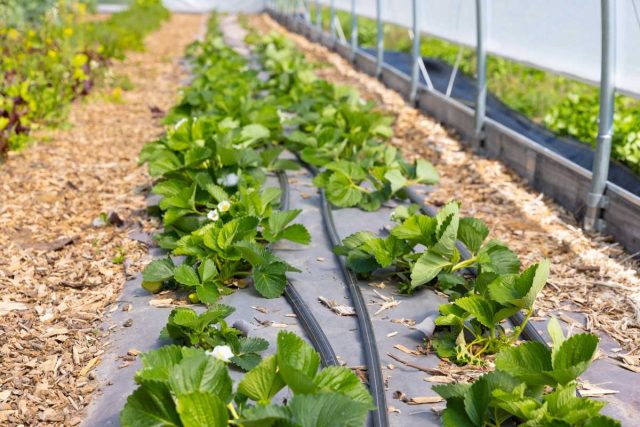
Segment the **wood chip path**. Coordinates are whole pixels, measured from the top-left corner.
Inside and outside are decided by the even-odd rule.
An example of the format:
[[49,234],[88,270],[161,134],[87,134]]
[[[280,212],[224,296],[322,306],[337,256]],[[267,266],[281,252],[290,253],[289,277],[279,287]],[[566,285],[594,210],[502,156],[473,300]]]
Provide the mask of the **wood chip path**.
[[[78,425],[82,419],[82,413],[96,387],[92,371],[99,362],[106,340],[99,328],[106,310],[122,308],[115,303],[127,274],[135,274],[148,251],[144,245],[129,238],[129,234],[138,229],[151,227],[144,215],[145,201],[139,185],[150,182],[144,169],[137,166],[138,153],[143,145],[164,130],[150,110],[166,110],[174,104],[185,75],[180,59],[186,47],[202,29],[205,18],[199,15],[174,15],[163,27],[148,37],[145,52],[131,53],[125,61],[113,64],[113,75],[127,75],[135,87],[124,93],[122,103],[113,103],[104,93],[96,92],[85,101],[73,105],[69,120],[72,129],[45,132],[36,138],[43,142],[11,156],[0,168],[0,340],[0,425]],[[115,212],[124,223],[121,227],[96,225],[101,213]]]

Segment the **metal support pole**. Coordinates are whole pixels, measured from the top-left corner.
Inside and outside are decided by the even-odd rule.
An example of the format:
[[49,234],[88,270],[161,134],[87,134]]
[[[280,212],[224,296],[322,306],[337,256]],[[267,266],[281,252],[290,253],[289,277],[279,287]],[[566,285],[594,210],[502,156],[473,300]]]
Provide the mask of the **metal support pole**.
[[309,24],[311,23],[311,19],[310,10],[309,0],[303,0],[304,2],[304,13],[305,21],[308,25]]
[[584,222],[584,228],[588,231],[604,231],[604,221],[600,218],[602,209],[606,207],[607,200],[604,194],[608,178],[613,131],[613,121],[615,101],[616,40],[616,0],[601,0],[601,74],[599,108],[599,127],[593,166],[591,188],[587,196],[587,207]]
[[421,0],[412,0],[412,29],[413,33],[412,48],[412,61],[411,84],[410,96],[409,97],[411,103],[415,103],[416,99],[420,72],[420,68],[419,61],[421,57],[420,51],[421,33],[420,24],[419,26],[421,12],[420,8]]
[[319,0],[316,0],[315,5],[316,3],[316,25],[319,32],[322,32],[322,13]]
[[376,47],[377,51],[376,76],[380,76],[382,69],[383,62],[384,58],[384,30],[382,22],[382,4],[381,0],[376,0],[376,6],[377,28],[377,42]]
[[477,62],[476,97],[475,120],[474,133],[475,143],[479,145],[484,136],[484,126],[486,110],[486,97],[487,93],[486,70],[487,66],[486,47],[486,39],[488,27],[488,0],[476,0],[476,24],[477,34],[476,57]]
[[351,50],[353,55],[352,60],[356,59],[355,58],[355,54],[357,50],[358,46],[358,18],[356,12],[356,0],[351,0],[351,12],[352,16],[351,31]]
[[336,13],[335,9],[334,0],[330,0],[330,35],[332,39],[336,39],[336,21],[335,23],[336,17]]

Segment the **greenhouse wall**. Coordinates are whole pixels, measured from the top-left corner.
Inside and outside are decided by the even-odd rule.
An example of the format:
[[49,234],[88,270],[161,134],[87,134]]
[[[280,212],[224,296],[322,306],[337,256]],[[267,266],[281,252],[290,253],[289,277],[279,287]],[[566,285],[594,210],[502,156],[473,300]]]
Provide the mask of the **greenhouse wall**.
[[[529,0],[525,1],[491,0],[489,6],[487,49],[489,53],[596,84],[600,81],[601,24],[600,20],[601,0],[567,0],[560,2],[552,0]],[[423,0],[420,13],[422,32],[471,47],[476,45],[476,0]],[[625,93],[640,97],[640,6],[640,2],[632,0],[616,2],[616,38],[617,54],[616,88]],[[382,21],[412,28],[412,0],[382,1]],[[376,19],[376,0],[356,0],[356,13],[360,16]],[[337,10],[351,11],[351,0],[320,0],[320,4],[329,6],[333,3]]]

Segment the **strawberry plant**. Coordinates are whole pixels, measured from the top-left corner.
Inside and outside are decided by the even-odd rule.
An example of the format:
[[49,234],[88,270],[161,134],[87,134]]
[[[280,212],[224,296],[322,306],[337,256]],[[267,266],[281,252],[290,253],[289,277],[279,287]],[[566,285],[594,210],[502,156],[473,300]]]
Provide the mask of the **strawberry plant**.
[[[278,333],[276,354],[267,357],[246,373],[235,387],[225,364],[228,355],[223,351],[206,353],[203,349],[169,346],[142,355],[143,368],[136,374],[137,389],[129,397],[120,417],[123,427],[146,425],[160,425],[214,427],[232,425],[255,426],[282,425],[315,426],[319,420],[331,420],[331,425],[339,427],[354,427],[363,425],[369,410],[373,409],[371,397],[356,375],[347,367],[334,366],[319,370],[320,357],[311,347],[293,333],[282,332]],[[280,403],[276,401],[276,395],[286,387],[291,397]]]
[[448,402],[442,417],[443,427],[471,426],[481,427],[506,425],[547,426],[610,427],[621,426],[617,420],[598,414],[606,403],[576,396],[577,379],[589,366],[597,351],[598,339],[595,335],[584,333],[565,338],[558,321],[553,318],[547,326],[553,341],[551,350],[540,342],[529,342],[500,351],[495,361],[496,371],[484,375],[472,384],[437,385],[432,388]]
[[[434,321],[441,329],[430,341],[439,355],[459,363],[482,363],[481,356],[494,353],[516,341],[531,315],[535,299],[547,280],[549,266],[547,261],[532,266],[519,275],[520,263],[516,255],[500,242],[492,240],[486,242],[489,231],[483,222],[474,218],[460,218],[458,204],[454,201],[444,206],[434,218],[415,213],[415,209],[402,208],[394,214],[402,222],[391,230],[388,237],[376,237],[366,232],[359,232],[345,238],[342,245],[334,248],[335,253],[346,256],[347,266],[356,273],[369,275],[383,269],[400,280],[401,289],[408,292],[427,283],[432,283],[450,296],[451,303],[440,306],[440,316]],[[524,323],[508,332],[501,326],[501,322],[523,309],[526,314]],[[470,256],[463,260],[455,243],[461,241],[470,252]],[[475,273],[470,275],[460,273],[471,268]]]
[[[450,303],[440,306],[440,315],[435,321],[436,325],[447,329],[436,333],[431,342],[440,357],[448,358],[457,363],[482,363],[481,356],[495,353],[513,344],[519,337],[533,312],[533,305],[538,294],[546,282],[549,272],[549,264],[546,260],[533,265],[520,274],[489,275],[476,277],[473,290],[465,296],[453,299]],[[505,319],[524,309],[526,314],[523,322],[512,330],[506,330],[501,324]]]
[[315,78],[303,56],[281,37],[272,35],[259,42],[257,51],[261,54],[263,65],[273,76],[262,84],[265,90],[271,91],[267,98],[278,104],[288,115],[284,114],[284,123],[293,130],[285,136],[286,146],[308,164],[321,168],[321,172],[314,180],[315,185],[326,190],[327,199],[337,207],[358,207],[370,211],[378,210],[383,203],[393,197],[405,198],[404,187],[417,184],[435,184],[439,178],[437,170],[426,160],[418,160],[412,166],[406,163],[396,148],[383,143],[392,135],[391,118],[373,110],[373,104],[363,102],[357,92],[349,88],[334,86]]
[[[392,275],[399,278],[403,291],[410,292],[420,286],[433,282],[442,290],[453,295],[462,295],[472,289],[476,283],[463,275],[458,274],[466,268],[476,268],[480,282],[495,278],[499,275],[514,273],[519,270],[520,263],[516,255],[503,244],[494,240],[484,242],[490,231],[483,222],[474,218],[460,218],[458,202],[451,202],[443,207],[434,218],[414,212],[414,208],[410,214],[404,207],[393,215],[403,222],[393,228],[388,237],[377,237],[367,232],[358,232],[344,239],[342,245],[333,248],[337,254],[346,256],[348,267],[358,274],[370,275],[378,270],[392,268]],[[462,260],[455,240],[463,242],[472,254],[470,258]]]
[[261,360],[259,353],[268,348],[268,342],[262,338],[242,336],[242,332],[229,326],[224,319],[236,310],[232,307],[220,304],[212,306],[202,314],[198,314],[192,309],[185,307],[176,308],[170,314],[166,325],[161,333],[161,337],[172,339],[175,344],[199,348],[213,352],[217,347],[219,351],[226,346],[231,353],[230,362],[246,371],[255,367]]
[[[287,283],[285,272],[299,271],[270,252],[265,246],[283,239],[302,244],[310,243],[310,235],[304,226],[292,223],[299,214],[299,210],[277,211],[281,190],[264,186],[268,171],[292,169],[292,162],[278,159],[283,149],[273,144],[272,139],[281,132],[280,121],[275,126],[270,115],[256,101],[248,106],[231,101],[238,98],[247,99],[254,88],[255,72],[237,74],[229,73],[229,69],[239,65],[239,59],[228,49],[218,45],[219,35],[211,28],[208,35],[216,49],[212,50],[203,45],[192,46],[197,66],[207,78],[199,79],[169,116],[176,121],[160,139],[144,147],[140,156],[141,162],[148,163],[150,175],[158,178],[151,191],[162,198],[157,205],[165,229],[155,237],[159,245],[173,254],[188,257],[177,267],[170,258],[153,261],[143,272],[143,286],[152,293],[167,288],[188,290],[190,302],[216,303],[219,297],[230,292],[230,287],[245,287],[250,279],[259,293],[268,298],[281,296]],[[243,84],[229,85],[221,91],[218,76],[232,76]],[[194,87],[207,94],[207,98],[195,97]],[[182,117],[186,111],[191,114],[195,111],[202,113],[199,117]],[[211,58],[220,60],[214,68],[210,63]],[[202,62],[201,55],[212,55]]]

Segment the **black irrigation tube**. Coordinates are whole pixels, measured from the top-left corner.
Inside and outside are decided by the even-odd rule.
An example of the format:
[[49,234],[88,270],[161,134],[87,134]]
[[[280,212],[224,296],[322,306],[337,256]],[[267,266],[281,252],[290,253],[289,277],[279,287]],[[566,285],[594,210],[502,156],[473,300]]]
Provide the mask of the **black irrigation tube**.
[[[380,359],[372,323],[356,277],[347,267],[343,257],[335,255],[346,283],[356,314],[366,362],[369,386],[376,408],[368,421],[375,427],[389,427],[389,422],[387,408],[384,379],[382,373]],[[342,241],[337,232],[332,213],[332,209],[323,189],[320,189],[322,218],[332,246],[340,245]],[[315,176],[318,170],[304,162],[298,157],[299,161]]]
[[[312,344],[320,355],[323,366],[340,365],[332,346],[323,331],[318,321],[292,283],[288,280],[284,295],[286,299],[291,306]],[[278,172],[277,175],[282,193],[280,202],[281,206],[281,210],[289,210],[289,183],[285,172]]]

